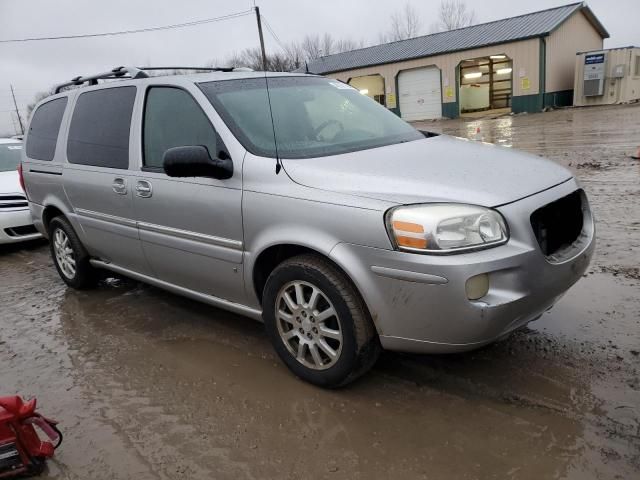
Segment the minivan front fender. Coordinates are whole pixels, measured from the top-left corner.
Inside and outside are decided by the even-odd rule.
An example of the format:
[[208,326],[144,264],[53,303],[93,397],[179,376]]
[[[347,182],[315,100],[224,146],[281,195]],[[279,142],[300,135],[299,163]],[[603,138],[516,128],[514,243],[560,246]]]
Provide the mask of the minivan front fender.
[[[278,224],[261,231],[245,249],[244,256],[244,282],[249,305],[255,308],[260,308],[261,302],[261,294],[259,285],[263,285],[263,281],[257,280],[261,275],[267,276],[277,264],[273,264],[272,259],[277,258],[279,262],[294,255],[312,252],[328,258],[333,247],[338,244],[338,240],[322,230],[307,226],[296,224]],[[267,268],[268,272],[259,272],[261,268]],[[268,261],[265,256],[271,257]]]

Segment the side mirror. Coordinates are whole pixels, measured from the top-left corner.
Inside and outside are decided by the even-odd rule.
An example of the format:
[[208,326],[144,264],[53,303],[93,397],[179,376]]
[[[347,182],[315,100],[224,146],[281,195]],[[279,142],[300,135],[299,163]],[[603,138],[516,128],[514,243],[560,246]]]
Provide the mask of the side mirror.
[[439,133],[422,130],[418,130],[427,138],[436,137],[441,135]]
[[224,152],[220,152],[219,157],[212,159],[207,148],[203,146],[181,146],[168,149],[164,154],[163,159],[163,165],[165,173],[171,177],[209,177],[217,179],[227,179],[232,177],[233,173],[233,163],[230,157]]

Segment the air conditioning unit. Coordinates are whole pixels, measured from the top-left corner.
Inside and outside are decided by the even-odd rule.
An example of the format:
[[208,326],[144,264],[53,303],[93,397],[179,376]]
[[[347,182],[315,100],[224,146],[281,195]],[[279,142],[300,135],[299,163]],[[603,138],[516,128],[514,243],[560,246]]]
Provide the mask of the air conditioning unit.
[[584,96],[602,96],[604,93],[604,89],[606,66],[606,52],[600,52],[602,53],[597,53],[585,55],[585,61],[583,82],[583,90]]

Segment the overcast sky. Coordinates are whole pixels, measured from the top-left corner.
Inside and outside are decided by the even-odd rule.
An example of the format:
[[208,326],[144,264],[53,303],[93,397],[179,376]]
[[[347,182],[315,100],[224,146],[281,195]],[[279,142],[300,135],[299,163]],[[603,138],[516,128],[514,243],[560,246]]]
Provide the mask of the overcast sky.
[[[14,131],[15,115],[11,115],[12,102],[9,85],[13,84],[19,106],[23,110],[37,92],[78,75],[96,73],[121,65],[203,65],[216,60],[221,63],[230,53],[258,45],[255,17],[250,15],[226,21],[179,29],[111,37],[19,43],[0,43],[0,134]],[[185,22],[247,10],[253,6],[253,0],[113,0],[105,1],[69,0],[0,0],[0,39],[68,35],[133,29]],[[401,0],[257,0],[261,12],[282,42],[300,39],[306,34],[330,32],[336,37],[348,37],[373,43],[379,32],[386,30],[394,10],[404,4]],[[611,34],[611,38],[605,41],[605,48],[640,44],[640,0],[590,0],[588,4]],[[571,3],[571,0],[480,0],[466,3],[473,6],[479,23]],[[439,0],[409,0],[421,15],[423,33],[427,33],[436,16]],[[264,32],[268,52],[280,49],[269,32]]]

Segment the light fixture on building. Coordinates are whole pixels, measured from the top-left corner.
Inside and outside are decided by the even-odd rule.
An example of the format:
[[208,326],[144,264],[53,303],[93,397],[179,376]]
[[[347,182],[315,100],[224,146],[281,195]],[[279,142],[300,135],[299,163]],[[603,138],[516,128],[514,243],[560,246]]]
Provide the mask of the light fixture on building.
[[506,59],[506,55],[491,55],[490,58],[494,60],[501,60]]
[[358,91],[363,95],[367,95],[369,92],[369,90],[367,89],[362,89]]
[[496,69],[496,74],[501,75],[508,74],[512,72],[512,68],[502,68],[497,70]]
[[464,78],[467,79],[473,79],[482,77],[483,73],[481,72],[471,72],[473,73],[468,73],[464,74]]

